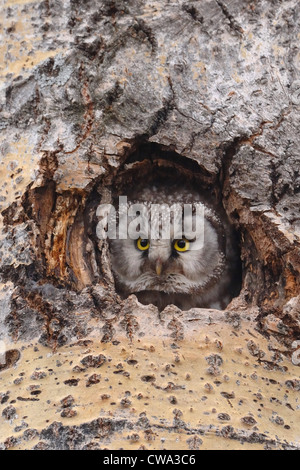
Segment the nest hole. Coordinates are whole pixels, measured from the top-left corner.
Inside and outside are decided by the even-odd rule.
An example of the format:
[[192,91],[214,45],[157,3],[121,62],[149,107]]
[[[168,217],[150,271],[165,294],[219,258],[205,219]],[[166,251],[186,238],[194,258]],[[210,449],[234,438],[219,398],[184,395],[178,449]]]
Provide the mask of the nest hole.
[[[140,284],[138,289],[125,287],[112,262],[116,291],[123,298],[134,293],[142,303],[155,305],[161,310],[171,303],[182,309],[199,308],[213,308],[223,310],[228,306],[232,299],[239,296],[242,286],[242,269],[239,231],[230,220],[223,205],[222,185],[217,176],[209,173],[195,161],[184,157],[175,152],[164,148],[156,144],[148,143],[140,146],[126,158],[116,175],[110,183],[109,190],[112,204],[117,208],[120,196],[126,196],[131,200],[138,194],[143,194],[146,187],[168,193],[168,203],[172,202],[172,194],[175,201],[180,201],[180,193],[191,194],[191,200],[196,193],[198,201],[205,205],[209,211],[215,214],[216,218],[212,217],[207,223],[212,225],[212,236],[218,238],[223,247],[226,258],[226,265],[223,271],[216,280],[210,271],[211,266],[214,266],[214,253],[206,259],[207,280],[203,281],[204,273],[201,273],[201,285],[197,287],[196,274],[192,274],[192,282],[183,278],[183,271],[178,277],[178,283],[182,278],[182,284],[187,283],[186,291],[179,285],[179,292],[176,292],[176,282],[173,287],[167,286],[167,274],[170,283],[174,281],[175,274],[185,269],[173,260],[173,253],[170,254],[170,263],[166,262],[164,268],[166,272],[165,278],[158,279],[160,287],[154,283],[154,279],[145,284],[145,289]],[[118,258],[118,244],[109,242],[111,252]],[[123,264],[130,264],[135,262],[133,258],[126,260],[122,251],[124,247],[120,246],[120,259],[123,255]],[[144,260],[145,272],[155,268]],[[103,186],[97,191],[103,195]],[[201,264],[201,258],[194,263]],[[151,202],[151,191],[150,196],[146,202]],[[161,203],[167,203],[162,198]],[[132,248],[129,246],[128,254]],[[183,264],[184,258],[180,257]],[[125,271],[121,266],[120,270]]]
[[[220,307],[223,311],[230,303],[232,299],[236,299],[235,306],[245,308],[259,306],[265,314],[279,312],[283,305],[299,292],[299,276],[292,256],[283,245],[281,253],[280,236],[267,218],[252,211],[245,201],[237,198],[230,185],[230,156],[224,148],[224,164],[219,173],[209,173],[199,162],[181,155],[169,148],[153,143],[133,143],[118,168],[112,168],[103,176],[91,182],[90,187],[85,191],[70,191],[57,195],[54,181],[47,181],[44,187],[28,191],[23,205],[29,217],[35,219],[40,230],[39,244],[40,262],[35,267],[35,279],[39,276],[62,288],[70,286],[75,292],[97,284],[108,285],[110,290],[123,298],[128,296],[129,292],[124,292],[115,274],[111,269],[110,246],[108,242],[99,240],[96,233],[98,221],[96,214],[99,205],[108,203],[117,206],[119,195],[130,195],[152,185],[167,188],[169,194],[176,196],[177,200],[182,189],[197,193],[204,204],[213,209],[227,228],[231,245],[229,249],[231,256],[231,283],[227,287],[227,294],[223,291],[220,295],[227,299]],[[179,302],[176,296],[167,296],[162,305],[173,303],[184,310],[185,304]],[[212,308],[216,307],[216,302],[209,303],[206,299],[203,303],[195,303],[195,307]],[[152,297],[140,292],[138,296],[142,303],[152,303]],[[189,297],[193,297],[195,292],[190,292]]]

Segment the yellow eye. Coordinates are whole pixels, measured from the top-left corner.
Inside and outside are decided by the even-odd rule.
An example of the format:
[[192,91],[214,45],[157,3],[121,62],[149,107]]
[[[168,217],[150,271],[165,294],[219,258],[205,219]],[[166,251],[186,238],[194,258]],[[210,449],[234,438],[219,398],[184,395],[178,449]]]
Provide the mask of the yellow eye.
[[137,249],[141,251],[147,251],[149,249],[150,245],[150,243],[148,239],[143,239],[139,238],[136,243]]
[[189,250],[190,245],[189,241],[184,238],[185,239],[175,240],[174,245],[174,249],[179,252],[184,252]]

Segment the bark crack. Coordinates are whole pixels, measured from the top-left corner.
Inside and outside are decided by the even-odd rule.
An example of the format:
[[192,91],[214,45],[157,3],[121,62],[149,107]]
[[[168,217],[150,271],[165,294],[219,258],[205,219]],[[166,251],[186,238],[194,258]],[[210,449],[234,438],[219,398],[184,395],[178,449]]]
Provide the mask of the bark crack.
[[[94,444],[99,445],[102,439],[127,430],[139,430],[145,433],[146,439],[150,440],[155,432],[166,431],[169,433],[183,431],[189,436],[212,436],[216,439],[225,439],[242,443],[263,444],[269,449],[274,448],[286,450],[299,450],[299,446],[282,440],[276,436],[276,439],[272,439],[265,434],[252,430],[246,430],[236,429],[230,425],[225,426],[221,428],[214,425],[207,426],[191,427],[182,420],[180,410],[174,409],[174,421],[172,425],[151,423],[144,412],[141,414],[139,419],[136,423],[126,418],[119,419],[103,418],[99,418],[82,424],[70,426],[64,425],[60,422],[55,421],[48,426],[37,433],[38,438],[42,440],[36,446],[37,449],[41,445],[47,446],[51,445],[51,449],[75,449],[86,448]],[[27,440],[25,431],[21,436],[8,438],[1,446],[7,449],[11,448]],[[193,444],[201,447],[202,443],[201,439],[194,440],[190,437],[187,441],[193,450]]]
[[[202,126],[203,124],[195,118],[185,113],[181,110],[180,110],[178,105],[176,102],[176,92],[175,92],[173,83],[171,78],[169,75],[168,80],[169,84],[172,95],[172,98],[169,100],[172,104],[172,108],[175,109],[181,115],[187,119],[193,120],[195,122],[199,125]],[[202,103],[199,103],[203,108],[211,114],[213,114],[213,113],[207,106]]]
[[185,4],[184,4],[182,8],[183,10],[184,11],[189,14],[192,19],[196,22],[202,25],[204,21],[204,20],[203,16],[201,16],[195,7],[196,6]]
[[243,28],[242,28],[234,17],[229,11],[228,8],[223,1],[219,0],[216,0],[217,5],[221,8],[223,14],[227,19],[229,22],[229,26],[231,30],[233,33],[241,38],[243,36],[244,32]]
[[76,152],[81,146],[83,142],[87,139],[91,132],[94,124],[94,107],[92,98],[89,89],[89,85],[88,81],[85,76],[85,72],[83,64],[81,64],[79,74],[79,80],[83,83],[81,91],[83,101],[86,107],[86,111],[84,115],[84,123],[82,135],[74,150],[63,152],[66,154],[72,154]]

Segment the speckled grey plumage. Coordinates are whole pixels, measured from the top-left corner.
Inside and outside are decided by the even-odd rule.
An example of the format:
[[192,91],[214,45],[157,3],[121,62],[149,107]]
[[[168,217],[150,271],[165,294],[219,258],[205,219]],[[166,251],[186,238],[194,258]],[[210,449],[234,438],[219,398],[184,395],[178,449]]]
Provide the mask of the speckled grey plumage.
[[[171,220],[171,239],[151,239],[149,249],[146,254],[136,249],[136,242],[130,238],[111,240],[112,266],[117,286],[122,295],[136,294],[140,301],[147,304],[152,303],[162,309],[169,304],[174,304],[185,310],[194,307],[201,307],[221,309],[225,308],[231,299],[232,267],[232,260],[236,260],[235,246],[231,238],[231,233],[227,222],[222,221],[213,208],[207,206],[200,195],[196,191],[178,187],[175,192],[173,187],[152,185],[128,197],[128,208],[137,203],[141,204],[140,218],[147,220],[151,229],[149,210],[152,204],[166,205],[166,211],[162,210],[162,219],[168,215],[167,207],[177,204],[177,210]],[[174,254],[173,245],[175,219],[181,215],[184,204],[192,204],[194,209],[198,205],[203,208],[204,218],[204,236],[203,243],[196,240],[190,243],[192,249],[182,253]],[[158,275],[154,267],[159,258],[162,264],[162,273]],[[134,218],[128,217],[128,226]]]

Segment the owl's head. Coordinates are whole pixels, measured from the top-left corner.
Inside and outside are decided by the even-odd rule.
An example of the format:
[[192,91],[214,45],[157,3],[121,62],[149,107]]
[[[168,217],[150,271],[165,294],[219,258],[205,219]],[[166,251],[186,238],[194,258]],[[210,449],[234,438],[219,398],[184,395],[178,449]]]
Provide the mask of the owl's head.
[[133,215],[129,216],[127,220],[126,236],[123,235],[122,239],[111,240],[112,268],[118,285],[124,294],[128,295],[132,293],[153,292],[165,294],[183,294],[198,295],[207,290],[222,274],[225,263],[225,256],[222,247],[224,245],[223,234],[220,221],[214,213],[202,204],[198,203],[196,208],[200,208],[200,215],[193,204],[192,209],[188,214],[190,220],[186,223],[186,213],[183,209],[183,205],[177,204],[170,212],[167,206],[160,206],[160,212],[155,218],[155,209],[151,203],[139,203],[139,217],[134,226],[139,230],[138,236],[133,236]]

